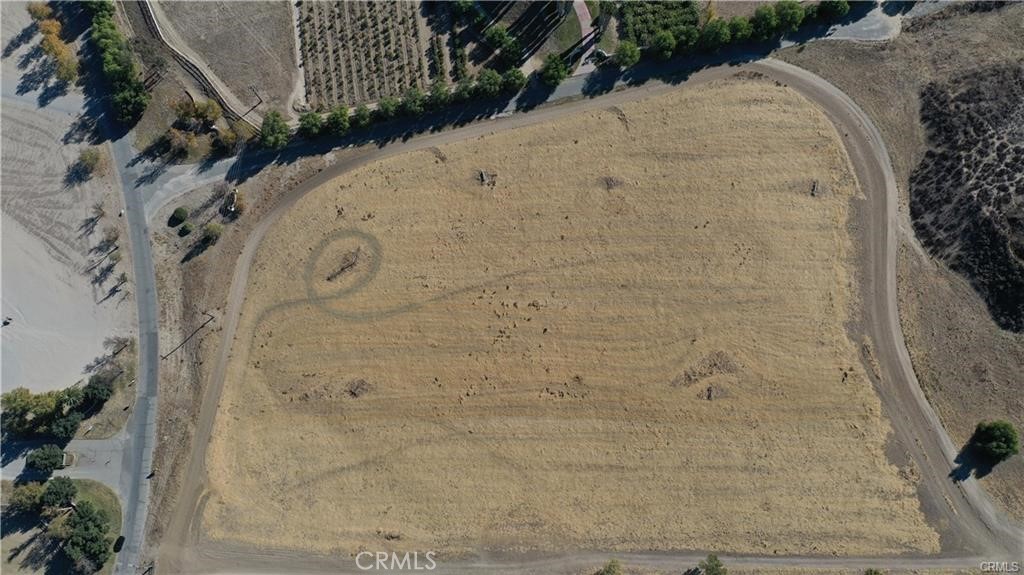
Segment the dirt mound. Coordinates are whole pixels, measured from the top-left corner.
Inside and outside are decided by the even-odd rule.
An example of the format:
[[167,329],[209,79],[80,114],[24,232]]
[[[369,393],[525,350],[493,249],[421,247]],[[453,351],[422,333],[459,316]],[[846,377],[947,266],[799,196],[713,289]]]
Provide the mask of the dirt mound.
[[1004,329],[1017,332],[1024,331],[1024,195],[1021,191],[1024,177],[1024,66],[1001,66],[981,70],[944,84],[930,83],[921,93],[921,120],[928,131],[929,149],[910,178],[910,204],[915,230],[922,243],[930,252],[966,278],[984,299],[995,321]]

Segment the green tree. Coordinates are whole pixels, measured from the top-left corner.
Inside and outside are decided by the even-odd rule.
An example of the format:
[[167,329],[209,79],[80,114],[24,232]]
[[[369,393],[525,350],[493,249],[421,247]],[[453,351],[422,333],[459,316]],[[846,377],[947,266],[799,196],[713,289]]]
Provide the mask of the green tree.
[[741,16],[737,16],[729,19],[729,28],[732,41],[737,42],[743,42],[748,40],[751,38],[753,31],[750,21],[745,17]]
[[114,378],[105,373],[92,375],[83,391],[83,402],[89,407],[94,408],[103,404],[113,395],[113,380]]
[[361,104],[355,109],[352,121],[353,126],[360,129],[368,127],[372,121],[372,113],[366,104]]
[[74,409],[80,405],[84,398],[84,390],[76,384],[59,392],[58,402],[58,409],[62,411]]
[[514,67],[505,71],[505,72],[502,76],[502,88],[505,92],[512,93],[517,93],[523,89],[527,83],[527,79],[524,73],[518,68]]
[[492,98],[498,95],[502,88],[502,76],[496,71],[489,68],[485,68],[478,73],[476,84],[476,89],[482,98]]
[[456,88],[452,94],[452,100],[458,102],[463,102],[471,99],[475,89],[473,82],[468,78],[463,78],[456,84]]
[[883,573],[881,570],[873,568],[869,568],[864,571],[864,575],[883,575]]
[[847,0],[823,0],[818,4],[817,13],[818,17],[825,20],[837,20],[845,16],[849,12],[850,8],[849,4]]
[[349,111],[347,107],[343,105],[338,105],[331,110],[327,117],[326,126],[331,133],[338,136],[346,134],[350,127],[350,122]]
[[282,149],[287,145],[290,134],[290,130],[282,115],[275,110],[267,113],[262,122],[260,135],[261,143],[266,148],[278,150]]
[[505,48],[514,40],[505,27],[500,25],[494,25],[487,29],[484,34],[484,38],[489,45],[495,50],[502,50]]
[[81,413],[73,410],[64,415],[57,417],[50,427],[52,435],[61,440],[71,440],[77,432],[83,417]]
[[41,506],[41,498],[44,492],[43,486],[37,482],[24,483],[26,484],[15,485],[10,494],[9,504],[12,510],[18,513],[31,513],[38,512]]
[[447,105],[451,98],[451,93],[447,84],[442,80],[437,80],[431,87],[430,93],[428,97],[428,105],[433,109],[440,109]]
[[547,54],[540,71],[540,79],[547,85],[553,87],[557,86],[569,76],[569,68],[563,59],[556,53]]
[[612,58],[612,62],[617,66],[624,68],[628,68],[639,62],[641,55],[639,48],[634,42],[627,40],[622,40]]
[[65,552],[79,570],[91,568],[95,571],[101,567],[111,555],[111,548],[112,540],[108,537],[109,525],[109,519],[104,510],[98,508],[88,501],[83,501],[77,505],[75,513],[68,518],[68,526],[70,533],[65,546]]
[[698,566],[703,575],[727,575],[727,570],[715,554],[709,554],[706,559],[700,562]]
[[69,477],[54,477],[46,483],[45,488],[39,499],[40,504],[45,507],[66,507],[70,505],[77,493],[77,487]]
[[311,138],[315,137],[319,135],[323,126],[323,120],[319,113],[312,111],[308,111],[301,114],[299,118],[299,131],[304,137]]
[[660,59],[665,60],[669,59],[675,51],[676,45],[676,39],[670,31],[662,30],[655,34],[652,40],[650,48],[655,56]]
[[611,559],[600,569],[594,575],[622,575],[622,569],[620,564],[617,559]]
[[767,40],[773,37],[779,28],[779,18],[774,8],[770,5],[766,4],[761,4],[756,10],[750,22],[752,29],[753,38],[760,40]]
[[385,97],[378,101],[377,113],[382,119],[386,120],[394,118],[397,114],[400,104],[398,99],[391,97]]
[[778,17],[778,25],[780,30],[792,32],[798,30],[804,19],[805,14],[803,6],[796,0],[780,0],[773,6]]
[[401,106],[403,113],[414,117],[421,116],[424,112],[426,108],[427,97],[425,93],[417,87],[411,87],[406,92],[403,97]]
[[731,33],[729,25],[725,20],[716,18],[706,23],[701,32],[700,39],[700,44],[705,50],[716,51],[723,46],[729,43],[731,39]]
[[993,461],[998,463],[1011,457],[1019,452],[1019,437],[1017,431],[1010,422],[1003,420],[979,422],[971,439],[971,443],[980,450],[982,454]]
[[63,450],[56,445],[49,444],[41,447],[30,452],[26,458],[26,463],[27,467],[34,469],[43,473],[51,473],[55,470],[63,466],[64,454]]

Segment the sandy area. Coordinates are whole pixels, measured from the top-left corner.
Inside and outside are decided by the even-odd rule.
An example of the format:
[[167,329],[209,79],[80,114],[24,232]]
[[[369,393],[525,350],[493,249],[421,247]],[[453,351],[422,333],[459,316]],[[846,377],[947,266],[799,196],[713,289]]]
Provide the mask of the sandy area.
[[[96,269],[88,270],[99,256],[90,250],[100,242],[104,227],[123,225],[116,216],[120,208],[119,192],[112,188],[109,176],[96,176],[84,183],[66,183],[65,176],[85,143],[72,129],[82,110],[82,94],[74,90],[53,100],[41,99],[47,85],[26,81],[26,76],[38,74],[39,60],[24,60],[41,39],[38,33],[3,58],[2,149],[2,245],[1,316],[13,318],[12,324],[2,329],[2,378],[4,391],[21,385],[36,391],[67,387],[83,378],[83,368],[103,352],[103,338],[128,332],[134,322],[134,302],[122,291],[104,301],[120,272],[128,270],[128,253],[106,281],[93,283]],[[2,45],[6,48],[31,23],[22,3],[3,3]],[[84,225],[93,216],[92,205],[102,201],[108,215],[91,225]]]
[[173,1],[160,3],[160,7],[182,40],[196,53],[200,55],[237,98],[247,106],[256,106],[260,101],[250,88],[254,85],[265,103],[260,109],[264,111],[276,109],[287,115],[297,80],[298,70],[294,41],[292,6],[288,1],[241,1],[191,2]]
[[231,365],[207,461],[212,489],[202,521],[214,539],[321,552],[350,552],[363,546],[446,550],[603,548],[612,550],[714,548],[743,552],[867,554],[938,550],[938,536],[925,522],[907,472],[890,465],[883,454],[889,427],[844,327],[854,307],[846,217],[856,187],[836,133],[822,114],[793,91],[767,82],[722,83],[382,161],[338,179],[302,199],[267,235],[255,264]]

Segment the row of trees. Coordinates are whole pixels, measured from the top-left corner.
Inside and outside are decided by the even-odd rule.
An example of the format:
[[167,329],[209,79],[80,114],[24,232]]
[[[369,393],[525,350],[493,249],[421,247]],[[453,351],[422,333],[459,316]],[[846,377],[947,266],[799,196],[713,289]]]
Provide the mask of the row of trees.
[[22,387],[16,388],[0,396],[0,403],[2,407],[5,431],[23,437],[51,436],[60,440],[69,440],[74,437],[82,420],[89,414],[99,410],[113,394],[114,382],[121,372],[117,368],[110,367],[91,376],[85,386],[74,385],[66,389],[35,394]]
[[[416,87],[409,89],[401,98],[385,97],[378,102],[376,111],[362,104],[352,111],[345,106],[337,106],[325,116],[311,110],[300,115],[298,132],[302,137],[310,138],[328,134],[339,136],[344,135],[355,129],[364,129],[377,121],[386,121],[401,117],[417,117],[429,111],[442,109],[451,103],[468,101],[475,98],[491,99],[503,94],[515,94],[524,88],[528,80],[520,69],[513,67],[502,73],[490,68],[482,69],[474,80],[467,79],[456,84],[454,91],[443,80],[434,83],[428,93]],[[261,144],[267,148],[280,149],[287,145],[291,132],[283,116],[278,111],[271,111],[264,118],[261,128]]]
[[41,483],[28,483],[16,485],[11,492],[9,502],[12,511],[17,514],[34,515],[49,521],[43,537],[56,539],[78,573],[88,574],[97,572],[111,556],[110,520],[105,510],[98,507],[90,501],[75,501],[79,489],[73,481],[66,477],[56,477],[47,482],[44,487]]
[[71,49],[61,38],[62,24],[53,17],[53,10],[43,2],[31,2],[26,9],[36,22],[37,27],[43,36],[41,47],[44,53],[48,55],[56,64],[56,76],[61,82],[73,83],[77,81],[79,74],[79,61]]
[[86,4],[92,10],[92,35],[101,55],[103,72],[111,86],[113,93],[113,102],[119,120],[128,123],[138,121],[148,105],[150,98],[133,59],[129,44],[117,29],[113,17],[115,9],[111,0],[91,0]]
[[[804,23],[812,20],[831,21],[845,16],[849,10],[848,0],[824,0],[818,4],[804,6],[796,0],[780,0],[774,3],[760,5],[751,18],[737,16],[727,20],[710,16],[701,28],[691,19],[695,6],[685,13],[689,18],[677,17],[662,23],[645,18],[633,17],[637,20],[634,33],[621,43],[612,59],[612,63],[621,67],[628,67],[637,63],[641,57],[641,44],[652,57],[665,60],[677,54],[690,53],[699,50],[713,52],[730,43],[742,43],[750,40],[767,41],[783,33],[795,31]],[[644,11],[643,3],[629,3],[622,8],[632,12]],[[641,12],[645,17],[648,12]]]

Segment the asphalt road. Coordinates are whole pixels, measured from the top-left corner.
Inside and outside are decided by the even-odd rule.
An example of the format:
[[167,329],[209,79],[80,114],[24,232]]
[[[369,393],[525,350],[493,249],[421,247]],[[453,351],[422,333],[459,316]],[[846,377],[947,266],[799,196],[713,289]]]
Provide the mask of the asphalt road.
[[[742,69],[757,71],[790,86],[821,107],[842,134],[861,187],[867,198],[865,221],[859,232],[864,250],[864,327],[875,343],[881,379],[878,389],[898,442],[909,453],[921,471],[921,497],[927,513],[947,534],[941,555],[897,558],[734,557],[729,560],[743,565],[863,568],[880,564],[907,568],[976,567],[981,559],[1012,559],[1021,557],[1024,544],[1021,528],[999,512],[973,478],[957,484],[948,478],[957,451],[921,391],[912,368],[899,323],[896,295],[896,261],[899,221],[896,184],[885,146],[877,129],[859,107],[835,87],[819,77],[788,64],[768,59],[738,67],[723,65],[702,70],[689,76],[682,84],[693,85],[729,76]],[[588,109],[601,108],[679,88],[653,80],[641,86],[534,110],[527,114],[500,114],[498,118],[446,132],[417,136],[380,148],[372,148],[351,159],[335,164],[282,196],[250,236],[236,264],[229,293],[220,350],[203,397],[192,456],[186,470],[182,496],[160,551],[160,571],[170,573],[201,571],[304,572],[359,572],[349,559],[332,560],[295,553],[234,548],[202,543],[198,523],[204,501],[205,457],[251,267],[258,246],[274,222],[307,193],[340,174],[385,157],[545,121]],[[539,558],[510,557],[500,558],[476,557],[444,566],[447,572],[549,572],[598,563],[608,557],[599,553],[580,553]],[[673,568],[693,562],[697,556],[691,553],[617,554],[629,565]],[[550,98],[578,98],[586,89],[588,78],[575,76],[560,86]]]

